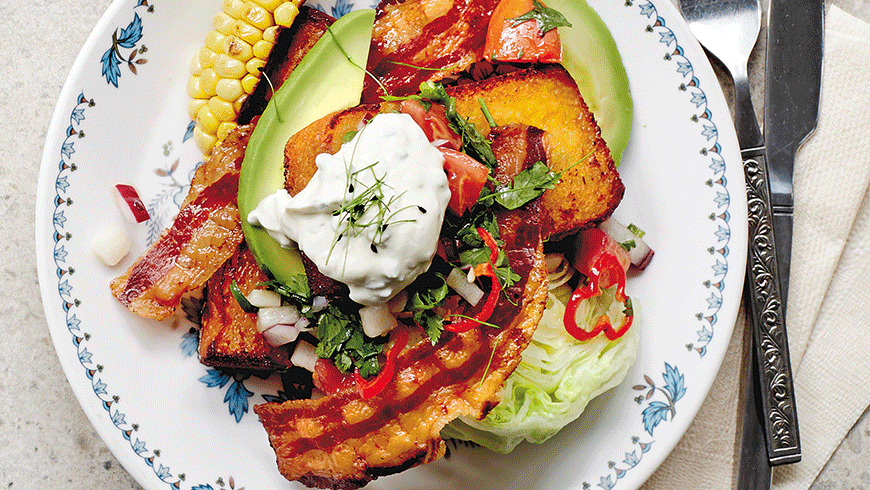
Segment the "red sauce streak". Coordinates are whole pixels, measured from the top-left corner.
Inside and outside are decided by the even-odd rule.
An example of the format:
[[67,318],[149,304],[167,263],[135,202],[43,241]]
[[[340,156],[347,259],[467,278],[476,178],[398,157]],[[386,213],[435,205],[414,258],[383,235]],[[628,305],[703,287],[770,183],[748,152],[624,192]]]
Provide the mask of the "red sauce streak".
[[238,189],[239,173],[230,172],[208,187],[194,200],[180,210],[171,228],[137,262],[132,269],[126,282],[124,290],[118,297],[122,304],[129,305],[144,292],[151,287],[174,266],[184,245],[189,242],[196,231],[209,217],[210,212],[234,203]]

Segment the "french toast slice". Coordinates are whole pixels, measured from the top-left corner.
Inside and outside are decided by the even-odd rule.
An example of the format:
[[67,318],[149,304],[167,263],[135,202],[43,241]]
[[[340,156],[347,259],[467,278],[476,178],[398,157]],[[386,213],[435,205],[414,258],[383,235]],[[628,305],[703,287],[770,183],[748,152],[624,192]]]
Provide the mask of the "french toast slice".
[[[448,94],[456,98],[456,111],[470,120],[485,137],[490,130],[479,104],[483,101],[497,125],[523,124],[539,128],[547,134],[550,149],[549,164],[551,170],[562,173],[561,182],[542,196],[542,234],[545,239],[558,238],[595,225],[609,217],[622,199],[624,187],[596,121],[583,100],[572,77],[560,65],[541,65],[488,79],[447,88]],[[399,106],[395,101],[362,105],[328,115],[305,128],[289,139],[285,148],[285,187],[292,196],[304,187],[316,171],[315,158],[318,153],[335,153],[341,146],[342,137],[348,132],[358,130],[365,120],[380,112],[393,111]]]

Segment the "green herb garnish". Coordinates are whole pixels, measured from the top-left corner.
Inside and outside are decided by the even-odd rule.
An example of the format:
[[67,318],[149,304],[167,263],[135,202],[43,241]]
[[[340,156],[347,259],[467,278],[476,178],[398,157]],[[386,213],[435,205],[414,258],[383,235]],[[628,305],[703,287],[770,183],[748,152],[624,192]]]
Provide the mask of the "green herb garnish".
[[629,251],[633,248],[637,247],[636,241],[632,239],[631,239],[620,243],[620,245],[625,251]]
[[406,307],[408,311],[412,311],[415,322],[424,328],[432,344],[437,343],[443,330],[443,319],[434,312],[434,308],[443,305],[444,301],[448,294],[449,290],[443,275],[438,273],[428,275],[435,280],[417,281],[414,288],[412,288],[413,292],[410,296]]
[[633,234],[640,238],[643,238],[646,233],[646,232],[641,229],[631,222],[627,227]]
[[541,36],[550,31],[558,27],[573,27],[562,14],[554,9],[546,7],[537,0],[533,0],[533,8],[528,12],[515,18],[508,20],[512,21],[512,28],[529,20],[535,20]]
[[233,280],[229,288],[232,295],[244,312],[249,313],[256,313],[258,310],[258,308],[250,303],[250,302],[242,292],[239,286],[235,280]]
[[314,352],[321,358],[331,359],[340,371],[347,372],[358,369],[361,376],[367,378],[377,374],[381,368],[380,363],[377,357],[382,351],[389,337],[368,338],[364,333],[359,318],[346,313],[333,305],[331,305],[317,315],[317,319],[315,324],[317,336],[319,341]]

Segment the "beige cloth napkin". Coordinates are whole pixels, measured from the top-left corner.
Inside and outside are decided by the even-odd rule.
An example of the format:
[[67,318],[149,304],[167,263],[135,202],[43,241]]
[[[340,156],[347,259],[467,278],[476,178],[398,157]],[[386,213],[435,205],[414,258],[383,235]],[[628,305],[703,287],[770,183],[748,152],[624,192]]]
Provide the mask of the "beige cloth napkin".
[[[870,260],[866,257],[870,250],[870,144],[867,122],[870,111],[870,85],[867,81],[870,56],[870,26],[833,5],[827,10],[820,118],[816,132],[798,152],[795,171],[795,219],[787,321],[803,455],[801,463],[775,468],[773,486],[775,490],[807,490],[860,415],[870,406],[870,391],[865,386],[870,370],[870,322],[867,311],[870,294]],[[644,486],[644,490],[675,489],[726,489],[736,487],[736,434],[741,354],[744,348],[745,315],[741,312],[723,366],[704,404],[686,435],[661,467]]]

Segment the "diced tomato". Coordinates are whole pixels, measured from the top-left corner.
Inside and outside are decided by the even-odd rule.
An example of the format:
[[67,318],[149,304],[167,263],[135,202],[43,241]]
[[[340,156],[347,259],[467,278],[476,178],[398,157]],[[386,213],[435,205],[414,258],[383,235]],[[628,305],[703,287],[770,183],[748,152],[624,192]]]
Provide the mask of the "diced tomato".
[[476,203],[489,175],[489,170],[486,166],[464,153],[452,149],[441,147],[440,149],[445,159],[444,167],[448,177],[448,183],[451,194],[448,209],[456,215],[461,216]]
[[406,99],[401,102],[400,107],[400,111],[410,115],[414,120],[423,130],[430,142],[441,140],[446,141],[441,146],[450,148],[458,151],[462,146],[461,137],[451,130],[448,123],[445,110],[443,106],[439,104],[432,104],[428,110],[417,100]]
[[513,20],[531,11],[534,7],[533,0],[501,0],[494,10],[489,24],[484,51],[484,58],[493,61],[516,62],[540,62],[549,63],[562,61],[562,50],[561,41],[556,29],[550,30],[542,35],[535,19],[531,19],[518,24]]
[[350,373],[341,373],[331,360],[320,358],[316,360],[313,378],[315,386],[321,391],[326,394],[332,394],[355,388],[355,383],[354,376]]
[[[598,228],[591,228],[582,231],[577,235],[576,244],[576,252],[573,265],[576,269],[588,277],[592,274],[596,263],[602,255],[609,254],[616,257],[625,272],[631,264],[631,260],[627,251],[617,242],[606,233]],[[607,288],[616,283],[617,278],[611,276],[606,271],[600,280],[600,287]]]

